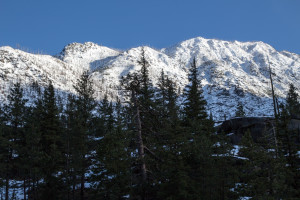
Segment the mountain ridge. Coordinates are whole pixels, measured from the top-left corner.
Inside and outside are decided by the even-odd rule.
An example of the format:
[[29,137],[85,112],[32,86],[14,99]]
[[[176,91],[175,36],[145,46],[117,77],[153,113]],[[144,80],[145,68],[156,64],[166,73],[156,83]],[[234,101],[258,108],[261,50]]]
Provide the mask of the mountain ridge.
[[27,87],[35,81],[44,86],[50,79],[58,91],[74,93],[73,85],[84,70],[90,70],[95,84],[96,98],[101,100],[106,92],[112,100],[121,96],[119,81],[121,77],[140,69],[136,61],[140,58],[141,49],[144,48],[146,57],[150,64],[149,73],[151,80],[156,84],[162,70],[172,79],[176,82],[178,91],[182,92],[188,82],[187,77],[190,63],[195,57],[199,71],[199,78],[201,78],[204,91],[204,96],[208,103],[208,110],[213,113],[217,120],[234,115],[236,105],[239,101],[243,103],[249,116],[270,116],[272,112],[272,103],[270,93],[269,73],[268,68],[271,63],[275,89],[280,101],[285,97],[290,83],[294,84],[296,88],[300,89],[300,55],[286,51],[278,51],[270,45],[262,42],[249,42],[229,41],[196,37],[176,44],[167,48],[155,49],[147,46],[131,48],[123,51],[113,49],[90,42],[82,43],[72,43],[65,46],[61,52],[54,56],[33,54],[5,46],[0,48],[0,100],[5,102],[9,88],[13,82],[20,80]]

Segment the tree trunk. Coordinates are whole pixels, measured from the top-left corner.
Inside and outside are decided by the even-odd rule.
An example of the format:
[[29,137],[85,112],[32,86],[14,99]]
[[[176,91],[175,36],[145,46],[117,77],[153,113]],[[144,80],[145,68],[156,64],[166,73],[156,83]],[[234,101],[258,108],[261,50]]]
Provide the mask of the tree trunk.
[[72,200],[75,200],[75,196],[76,182],[76,177],[74,173],[74,170],[73,172],[73,181],[72,194]]
[[277,119],[277,115],[278,115],[276,107],[275,93],[274,90],[272,77],[272,73],[270,65],[270,61],[269,63],[269,67],[270,79],[271,84],[272,96],[273,101],[274,113],[275,118]]
[[35,175],[33,175],[32,186],[33,200],[36,200],[36,193],[35,180]]
[[23,185],[23,186],[24,200],[26,200],[26,178],[24,178]]
[[271,121],[273,136],[275,144],[275,149],[276,147],[275,151],[276,149],[275,154],[276,152],[276,158],[278,158],[278,147],[277,136],[276,132],[277,120],[276,120],[275,124],[276,122],[275,127]]
[[144,156],[145,156],[144,152],[144,148],[142,134],[142,130],[141,121],[140,112],[138,104],[135,93],[134,89],[132,92],[132,98],[134,103],[135,109],[137,132],[137,137],[138,151],[139,159],[141,163],[141,165],[142,181],[141,179],[142,184],[145,184],[147,180],[146,164],[145,163]]
[[69,139],[68,137],[67,144],[67,153],[66,160],[66,164],[67,178],[66,177],[67,183],[67,188],[68,186],[67,193],[67,200],[70,200],[70,189],[71,185],[70,181],[71,183],[70,178],[71,180],[70,169],[69,164],[70,160],[69,155],[70,157],[70,150],[69,145],[70,147],[69,143]]
[[85,180],[84,182],[85,178],[84,170],[82,170],[81,175],[81,183],[80,198],[82,200],[84,200],[84,184]]

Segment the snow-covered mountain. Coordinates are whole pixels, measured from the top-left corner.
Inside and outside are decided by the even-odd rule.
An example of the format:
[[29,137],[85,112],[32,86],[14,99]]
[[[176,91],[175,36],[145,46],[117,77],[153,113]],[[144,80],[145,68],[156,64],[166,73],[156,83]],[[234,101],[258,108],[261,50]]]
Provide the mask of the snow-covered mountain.
[[223,119],[226,114],[227,118],[233,117],[238,101],[244,103],[247,114],[251,116],[268,116],[272,114],[272,103],[270,94],[269,63],[272,69],[276,94],[280,98],[284,98],[287,93],[290,82],[300,89],[300,55],[285,51],[279,52],[269,45],[262,42],[251,42],[225,41],[199,37],[181,42],[169,48],[155,49],[148,47],[138,47],[123,51],[116,50],[89,42],[83,44],[73,43],[68,45],[56,56],[32,54],[5,46],[0,48],[0,99],[3,103],[7,96],[10,85],[18,80],[24,84],[27,91],[26,95],[30,98],[30,87],[34,81],[44,85],[51,79],[56,89],[65,93],[74,92],[73,85],[84,70],[90,70],[95,84],[96,98],[101,99],[106,92],[112,100],[119,96],[120,78],[128,73],[141,69],[137,62],[141,53],[141,49],[144,48],[146,57],[150,64],[149,73],[154,84],[156,84],[162,70],[177,83],[178,92],[182,92],[188,82],[187,76],[191,61],[195,57],[199,68],[199,78],[201,78],[205,97],[208,102],[208,108],[218,120]]

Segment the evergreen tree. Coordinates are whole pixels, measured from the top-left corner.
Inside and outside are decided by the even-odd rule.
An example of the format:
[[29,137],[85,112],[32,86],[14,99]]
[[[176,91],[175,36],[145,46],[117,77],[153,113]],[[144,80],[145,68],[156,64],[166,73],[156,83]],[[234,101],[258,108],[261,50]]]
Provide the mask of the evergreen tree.
[[276,152],[273,145],[272,147],[266,140],[262,144],[254,143],[250,131],[247,131],[245,135],[243,136],[241,145],[240,154],[244,159],[241,171],[242,172],[241,179],[242,183],[240,186],[240,195],[253,197],[255,199],[281,199],[286,196],[285,192],[286,190],[286,186],[284,180],[285,175],[284,168],[284,164],[280,157],[276,156]]
[[80,198],[81,200],[85,199],[85,183],[86,179],[85,175],[87,171],[91,161],[91,155],[90,157],[91,148],[90,144],[92,140],[93,136],[92,124],[94,116],[92,112],[95,108],[96,104],[94,98],[94,93],[93,84],[88,72],[89,71],[85,71],[77,82],[74,86],[77,93],[77,96],[75,100],[76,118],[76,126],[73,137],[74,137],[74,147],[77,149],[74,149],[73,162],[77,165],[74,170],[79,173],[80,179]]
[[[36,106],[27,108],[26,123],[25,127],[26,143],[24,151],[26,153],[23,164],[24,169],[28,169],[29,173],[28,179],[28,185],[31,186],[29,192],[28,199],[32,199],[34,200],[38,199],[39,193],[38,183],[43,177],[42,168],[42,164],[43,152],[41,146],[41,126],[40,121],[41,117],[42,109],[41,99],[35,101]],[[30,162],[27,161],[30,160]]]
[[203,96],[203,92],[201,84],[201,82],[198,78],[198,75],[195,57],[190,66],[188,79],[189,81],[189,85],[187,85],[185,90],[184,93],[184,97],[186,97],[186,99],[184,105],[184,111],[186,123],[192,123],[193,121],[202,122],[206,121],[206,120],[208,116],[206,110],[206,101]]
[[289,86],[289,90],[286,99],[286,107],[290,115],[299,115],[300,113],[300,109],[299,96],[295,87],[293,84],[290,84]]
[[189,185],[191,183],[191,179],[189,176],[190,169],[186,161],[186,146],[188,142],[183,126],[181,126],[181,121],[179,117],[179,107],[177,104],[177,99],[178,97],[175,91],[175,83],[171,81],[168,77],[165,77],[163,71],[159,83],[159,87],[157,101],[159,112],[159,119],[161,123],[158,125],[160,130],[161,137],[157,144],[157,148],[159,148],[158,157],[162,159],[159,176],[160,187],[158,191],[158,199],[192,199],[192,195]]
[[[163,70],[162,69],[161,74],[158,84],[158,92],[156,94],[155,98],[158,109],[159,115],[161,119],[165,119],[165,118],[167,114],[166,100],[167,96],[167,79],[165,75]],[[161,123],[164,124],[164,122]]]
[[278,126],[277,137],[279,145],[279,150],[278,154],[282,156],[284,156],[286,165],[285,171],[286,173],[286,180],[288,187],[285,195],[289,195],[291,197],[300,197],[300,194],[297,188],[299,188],[300,186],[300,180],[299,182],[300,176],[299,170],[300,164],[299,166],[298,158],[299,144],[297,140],[298,138],[298,131],[296,130],[291,130],[289,127],[291,120],[290,112],[286,108],[284,105],[280,105],[281,110],[280,111]]
[[245,113],[244,108],[241,102],[238,102],[237,108],[235,113],[235,117],[245,117]]
[[116,100],[118,101],[113,110],[112,103],[108,103],[107,99],[105,98],[103,99],[101,108],[102,112],[101,114],[103,118],[101,121],[104,123],[104,133],[99,141],[97,149],[97,161],[95,165],[98,166],[93,170],[94,174],[95,187],[96,189],[95,198],[112,199],[126,199],[125,197],[129,195],[131,178],[130,170],[129,170],[131,166],[130,151],[128,151],[129,144],[127,139],[123,116],[123,111],[120,100]]
[[[6,179],[5,181],[8,172],[7,169],[7,165],[8,159],[7,161],[8,155],[8,141],[6,133],[7,133],[5,123],[4,113],[3,108],[2,110],[0,106],[0,188],[5,187],[6,181]],[[3,199],[2,195],[1,193],[1,198]]]
[[214,135],[213,156],[213,175],[211,178],[215,184],[213,186],[213,191],[215,191],[214,198],[219,199],[237,199],[236,193],[231,189],[235,187],[235,183],[238,182],[238,172],[236,168],[236,158],[234,154],[234,150],[232,145],[228,136],[222,132]]
[[50,81],[45,89],[44,89],[42,101],[42,106],[40,122],[41,144],[41,151],[43,152],[42,163],[42,171],[44,175],[45,183],[45,187],[42,192],[42,199],[51,199],[60,198],[60,195],[62,195],[62,190],[63,188],[58,178],[57,174],[61,169],[63,157],[62,150],[62,127],[56,102],[56,98],[54,88],[51,81]]
[[21,169],[20,163],[21,165],[20,160],[22,152],[25,139],[24,131],[25,113],[25,105],[27,100],[23,98],[23,89],[21,88],[21,84],[17,81],[10,90],[10,94],[8,96],[8,103],[5,107],[6,118],[6,123],[8,126],[8,130],[5,135],[5,143],[7,153],[5,162],[6,168],[5,166],[6,175],[5,173],[6,185],[6,189],[5,193],[6,193],[5,199],[8,200],[9,186],[9,180],[17,177],[16,171]]
[[287,187],[285,194],[291,198],[300,198],[300,192],[297,190],[300,186],[300,177],[299,168],[300,166],[298,160],[298,152],[300,149],[299,143],[300,139],[299,134],[299,130],[295,129],[293,130],[290,125],[292,121],[292,118],[297,117],[300,113],[300,104],[298,98],[300,97],[297,93],[296,89],[293,84],[290,84],[289,90],[286,99],[286,105],[280,104],[279,119],[277,123],[277,139],[279,144],[278,147],[279,151],[278,154],[285,157],[286,164],[285,171]]
[[112,102],[109,102],[108,99],[107,94],[105,94],[104,98],[101,103],[100,107],[99,112],[101,116],[100,117],[100,123],[102,127],[101,126],[102,131],[100,131],[102,136],[104,135],[113,129],[114,121],[113,111],[113,107]]
[[213,122],[208,119],[206,108],[206,102],[203,96],[202,92],[201,82],[198,78],[197,68],[195,59],[193,59],[190,69],[189,76],[189,84],[186,88],[184,94],[185,99],[183,117],[184,115],[184,121],[185,133],[188,140],[185,144],[186,148],[184,152],[186,159],[186,166],[189,166],[190,170],[188,172],[190,185],[189,192],[192,196],[189,197],[189,199],[197,199],[201,198],[206,199],[212,199],[214,195],[212,191],[213,181],[210,177],[214,176],[213,175],[213,158],[212,160],[213,146],[212,135],[214,130],[213,126]]
[[[39,199],[45,186],[42,184],[40,184],[41,181],[45,176],[43,169],[43,159],[45,154],[42,149],[41,139],[42,131],[43,112],[44,112],[42,91],[38,84],[36,83],[32,92],[34,92],[36,96],[35,102],[31,106],[26,108],[26,114],[24,132],[25,130],[25,145],[23,151],[22,160],[22,169],[28,171],[27,185],[30,187],[28,191],[28,199]],[[27,161],[30,160],[30,162]],[[25,181],[24,184],[25,187]]]
[[155,125],[158,121],[156,110],[156,105],[154,101],[154,93],[153,86],[149,78],[149,72],[148,70],[149,64],[145,56],[145,51],[142,47],[141,56],[137,64],[141,65],[141,70],[137,73],[127,75],[127,77],[123,78],[122,82],[124,89],[130,98],[129,107],[131,109],[130,114],[131,132],[136,134],[135,139],[135,143],[132,155],[136,158],[136,162],[133,165],[133,176],[134,184],[132,196],[135,198],[148,199],[156,193],[151,192],[156,185],[155,175],[158,171],[157,162],[157,157],[155,153],[155,142],[157,139],[159,134]]
[[76,133],[78,125],[79,120],[77,115],[76,106],[75,102],[76,100],[74,95],[69,94],[67,103],[66,108],[64,112],[63,123],[64,121],[64,132],[63,136],[64,144],[65,159],[64,176],[66,180],[65,184],[67,188],[67,199],[76,199],[75,195],[76,185],[81,183],[77,181],[78,172],[77,172],[79,168],[77,163],[78,159],[78,158],[75,157],[78,156],[78,150],[76,145],[78,138],[77,134]]

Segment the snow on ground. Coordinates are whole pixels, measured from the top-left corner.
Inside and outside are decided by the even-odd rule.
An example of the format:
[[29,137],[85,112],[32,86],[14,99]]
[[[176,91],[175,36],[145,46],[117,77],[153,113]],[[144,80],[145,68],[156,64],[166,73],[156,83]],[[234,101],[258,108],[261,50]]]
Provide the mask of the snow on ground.
[[[24,195],[22,186],[23,182],[21,181],[10,180],[9,183],[10,183],[9,194],[9,199],[13,199],[20,200],[24,199]],[[0,199],[5,199],[5,187],[1,187],[3,188],[0,188]]]

